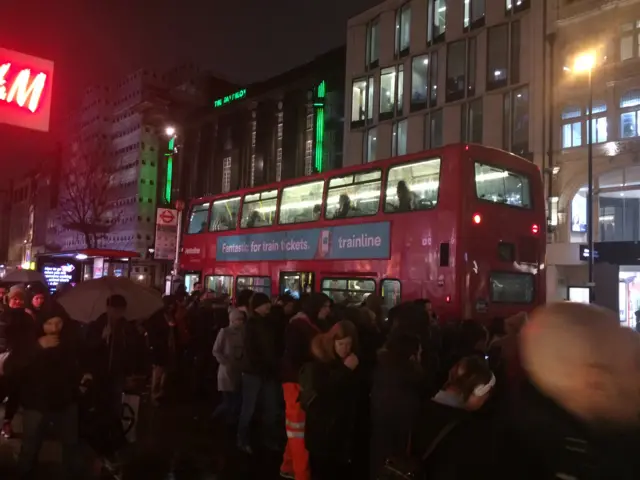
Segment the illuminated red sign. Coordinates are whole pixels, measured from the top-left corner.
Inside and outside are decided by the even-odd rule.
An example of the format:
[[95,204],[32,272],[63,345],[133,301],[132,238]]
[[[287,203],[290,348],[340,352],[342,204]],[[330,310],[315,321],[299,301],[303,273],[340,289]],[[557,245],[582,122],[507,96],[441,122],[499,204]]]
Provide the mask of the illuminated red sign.
[[0,122],[12,125],[43,131],[48,131],[49,127],[51,103],[52,85],[54,66],[53,62],[17,52],[0,48]]

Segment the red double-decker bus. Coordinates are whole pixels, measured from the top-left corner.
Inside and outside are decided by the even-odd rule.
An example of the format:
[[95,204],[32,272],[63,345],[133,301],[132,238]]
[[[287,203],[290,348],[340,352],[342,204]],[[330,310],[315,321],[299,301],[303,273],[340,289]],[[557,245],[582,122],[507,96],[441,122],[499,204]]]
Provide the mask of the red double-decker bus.
[[296,296],[305,291],[323,291],[338,302],[360,302],[369,294],[381,294],[387,307],[412,299],[429,298],[442,319],[476,319],[484,321],[530,309],[545,302],[545,208],[540,170],[529,161],[501,150],[475,145],[451,145],[442,148],[341,169],[302,178],[192,201],[179,264],[189,284],[199,279],[207,290],[230,295],[246,287],[272,295],[289,292]]

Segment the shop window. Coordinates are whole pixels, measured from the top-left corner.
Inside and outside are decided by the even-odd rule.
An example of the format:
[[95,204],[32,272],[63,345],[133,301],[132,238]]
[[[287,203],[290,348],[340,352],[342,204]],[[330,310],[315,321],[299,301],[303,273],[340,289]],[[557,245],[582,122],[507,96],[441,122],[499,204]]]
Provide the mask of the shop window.
[[211,224],[210,229],[212,231],[220,231],[235,230],[237,226],[237,220],[240,207],[240,196],[231,198],[215,201],[212,206]]
[[315,221],[319,219],[321,215],[324,185],[324,181],[317,181],[298,185],[294,185],[283,189],[280,207],[279,224],[289,224]]
[[380,170],[369,172],[359,173],[352,175],[331,178],[329,182],[329,186],[327,198],[327,206],[325,218],[330,219],[337,219],[373,215],[377,213],[379,205],[381,189],[381,180],[382,174]]
[[435,158],[389,168],[385,199],[385,212],[389,213],[428,209],[436,206],[438,198],[441,159]]
[[258,193],[245,195],[243,203],[242,212],[241,228],[249,228],[269,226],[273,225],[275,216],[277,200],[277,189]]
[[205,204],[192,205],[187,232],[189,234],[204,233],[207,231],[207,227],[209,210],[209,203],[203,203]]

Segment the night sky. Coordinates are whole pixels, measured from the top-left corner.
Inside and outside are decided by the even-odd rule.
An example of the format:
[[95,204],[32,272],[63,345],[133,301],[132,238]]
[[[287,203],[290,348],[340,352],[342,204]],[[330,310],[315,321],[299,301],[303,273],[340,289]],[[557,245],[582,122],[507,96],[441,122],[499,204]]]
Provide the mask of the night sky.
[[[56,67],[54,82],[53,117],[58,117],[78,96],[73,94],[86,85],[110,79],[140,67],[167,67],[187,61],[193,61],[229,80],[248,82],[264,79],[310,60],[318,54],[345,43],[346,22],[349,17],[376,4],[379,0],[56,0],[2,1],[0,16],[0,46],[54,60]],[[53,149],[54,141],[51,134],[36,133],[0,125],[0,138],[3,142],[0,164],[5,173],[16,174],[40,155]]]

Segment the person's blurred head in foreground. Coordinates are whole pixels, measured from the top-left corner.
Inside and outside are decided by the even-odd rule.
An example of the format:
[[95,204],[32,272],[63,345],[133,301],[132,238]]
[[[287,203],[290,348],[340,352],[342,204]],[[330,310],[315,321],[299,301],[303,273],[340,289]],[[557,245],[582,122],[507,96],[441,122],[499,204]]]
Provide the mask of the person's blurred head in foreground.
[[574,416],[595,426],[615,427],[640,425],[640,336],[634,331],[621,327],[615,313],[596,306],[576,303],[556,303],[537,309],[523,328],[521,335],[522,362],[532,381],[541,391]]
[[126,312],[127,308],[127,302],[125,298],[121,295],[116,294],[111,296],[107,300],[107,315],[108,319],[112,321],[116,321],[121,319],[125,317]]

